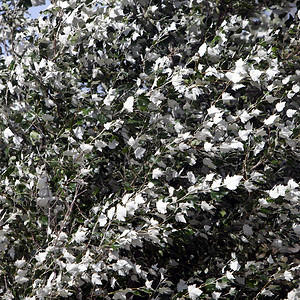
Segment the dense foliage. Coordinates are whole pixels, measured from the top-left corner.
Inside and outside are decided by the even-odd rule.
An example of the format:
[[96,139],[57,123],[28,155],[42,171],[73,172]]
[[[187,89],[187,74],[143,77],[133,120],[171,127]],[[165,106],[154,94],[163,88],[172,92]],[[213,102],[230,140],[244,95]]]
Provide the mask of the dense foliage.
[[0,38],[2,53],[0,60],[1,197],[0,202],[0,294],[3,299],[51,299],[64,297],[74,299],[294,299],[300,297],[299,274],[300,227],[299,182],[299,92],[300,88],[299,33],[299,12],[296,1],[256,0],[227,1],[215,0],[86,0],[56,1],[36,20],[29,19],[25,12],[29,7],[44,1],[2,1],[0,12]]

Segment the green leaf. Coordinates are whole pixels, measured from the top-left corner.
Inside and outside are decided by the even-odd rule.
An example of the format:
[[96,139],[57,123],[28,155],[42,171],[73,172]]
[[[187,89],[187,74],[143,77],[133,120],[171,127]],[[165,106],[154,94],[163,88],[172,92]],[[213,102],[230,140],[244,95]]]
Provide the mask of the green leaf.
[[223,211],[220,211],[221,216],[224,217],[226,215],[226,211],[222,210]]
[[150,102],[148,98],[146,97],[144,97],[140,96],[137,102],[137,107],[138,105],[139,110],[144,111],[148,111],[148,106]]
[[32,141],[37,141],[41,139],[41,137],[39,133],[35,131],[31,131],[30,133],[30,137]]
[[44,215],[40,217],[39,220],[41,224],[47,226],[48,224],[48,217]]

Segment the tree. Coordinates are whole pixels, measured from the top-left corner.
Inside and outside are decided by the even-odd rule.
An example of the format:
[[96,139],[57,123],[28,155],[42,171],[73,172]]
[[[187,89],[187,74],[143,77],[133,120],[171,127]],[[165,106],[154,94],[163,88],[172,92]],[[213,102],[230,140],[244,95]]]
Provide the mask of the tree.
[[0,58],[1,140],[1,212],[0,222],[1,292],[4,299],[45,299],[65,297],[75,299],[199,299],[262,299],[268,297],[280,299],[296,299],[299,294],[299,183],[299,32],[299,11],[295,1],[147,1],[90,1],[55,1],[37,20],[28,20],[24,15],[30,5],[28,1],[2,1],[0,27],[3,53]]

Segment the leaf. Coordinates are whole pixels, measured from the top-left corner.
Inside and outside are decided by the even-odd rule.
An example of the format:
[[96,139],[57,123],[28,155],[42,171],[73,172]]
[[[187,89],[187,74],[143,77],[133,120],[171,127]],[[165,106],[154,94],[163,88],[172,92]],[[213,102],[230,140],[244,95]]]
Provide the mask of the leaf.
[[155,168],[152,172],[152,178],[154,179],[158,179],[160,177],[164,174],[164,172],[158,168]]
[[27,275],[27,270],[24,270],[20,269],[17,271],[17,275],[15,277],[15,282],[18,284],[23,284],[27,282],[28,280],[29,282],[29,278],[25,277],[26,273]]
[[226,211],[222,210],[223,211],[220,211],[221,216],[224,217],[226,216]]
[[84,143],[80,145],[80,147],[83,152],[88,153],[92,152],[93,148],[93,146],[88,144],[87,144]]
[[181,292],[187,289],[188,287],[188,286],[184,280],[180,279],[179,283],[177,285],[177,291],[180,292]]
[[202,201],[201,204],[201,209],[209,212],[214,209],[216,208],[214,206],[209,204],[205,201]]
[[129,96],[123,105],[123,109],[127,110],[129,112],[133,112],[134,98],[135,97],[131,96],[130,97]]
[[207,44],[205,43],[203,43],[200,47],[198,51],[198,52],[200,56],[200,57],[204,56],[204,55],[206,52],[207,48]]
[[145,148],[139,147],[134,151],[135,156],[137,159],[141,159],[143,157],[146,150]]
[[149,104],[150,102],[147,97],[140,96],[137,102],[137,106],[140,111],[144,111],[144,112],[148,111]]
[[45,226],[48,225],[48,217],[44,215],[40,217],[39,220],[41,224]]
[[186,221],[184,215],[181,213],[177,213],[175,216],[175,220],[178,222],[186,223]]
[[280,112],[283,110],[286,104],[286,102],[280,102],[275,105],[277,106],[275,106],[277,111]]
[[74,133],[77,138],[79,139],[83,139],[84,129],[83,127],[79,126],[78,127],[74,129]]
[[2,134],[4,139],[8,139],[10,137],[14,136],[13,132],[8,128],[6,128],[3,132]]
[[230,190],[235,190],[238,186],[240,182],[243,177],[243,176],[238,175],[230,176],[227,175],[227,176],[224,181],[224,186]]
[[293,280],[294,277],[293,276],[291,272],[286,270],[284,273],[284,276],[285,280],[289,281]]
[[190,183],[195,184],[196,183],[196,179],[194,173],[191,171],[190,170],[187,174],[187,177]]
[[106,106],[110,106],[112,102],[115,98],[115,89],[113,89],[111,88],[108,92],[107,96],[105,97],[104,101],[103,101]]
[[38,133],[34,131],[31,131],[30,133],[30,137],[32,140],[33,141],[37,141],[41,139],[41,135]]
[[156,207],[159,213],[166,214],[167,212],[167,202],[162,201],[164,200],[160,200],[156,202]]
[[92,274],[92,284],[97,285],[102,285],[102,281],[100,275],[96,273]]
[[252,227],[247,224],[244,224],[243,227],[243,231],[246,236],[252,236],[253,234],[253,232]]
[[273,187],[269,192],[270,197],[274,199],[276,199],[280,196],[285,196],[285,195],[287,188],[286,186],[282,185],[277,185]]
[[250,72],[250,76],[253,81],[259,82],[259,78],[263,73],[262,71],[258,70],[251,70]]
[[226,75],[227,78],[234,83],[237,83],[241,81],[245,76],[244,76],[240,73],[236,71],[234,72],[227,72]]
[[112,207],[108,210],[107,214],[107,216],[111,221],[114,215],[116,207],[115,209],[115,207]]
[[127,212],[126,207],[121,205],[122,204],[118,204],[117,206],[116,215],[117,220],[121,221],[125,221],[125,216],[126,218]]
[[293,116],[297,111],[298,110],[288,109],[286,112],[286,114],[289,118],[293,117]]
[[240,116],[240,118],[242,122],[243,123],[249,122],[247,121],[249,120],[253,117],[246,111],[243,111],[243,112]]
[[98,217],[98,222],[100,227],[104,227],[105,226],[107,222],[107,218],[106,215],[102,214]]
[[189,297],[193,300],[197,299],[203,292],[198,288],[197,289],[196,284],[192,284],[194,285],[189,285],[188,287],[188,291]]

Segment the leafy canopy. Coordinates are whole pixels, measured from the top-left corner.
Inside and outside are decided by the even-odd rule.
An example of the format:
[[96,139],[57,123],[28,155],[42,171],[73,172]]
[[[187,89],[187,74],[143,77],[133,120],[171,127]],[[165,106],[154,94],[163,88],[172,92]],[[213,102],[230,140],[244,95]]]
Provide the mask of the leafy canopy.
[[299,189],[299,12],[296,1],[233,1],[189,0],[183,1],[113,0],[73,0],[69,1],[55,1],[35,20],[27,19],[26,10],[41,1],[2,1],[0,9],[0,97],[1,167],[0,228],[0,294],[3,299],[50,299],[63,297],[73,299],[262,299],[266,298],[295,299],[299,296]]

